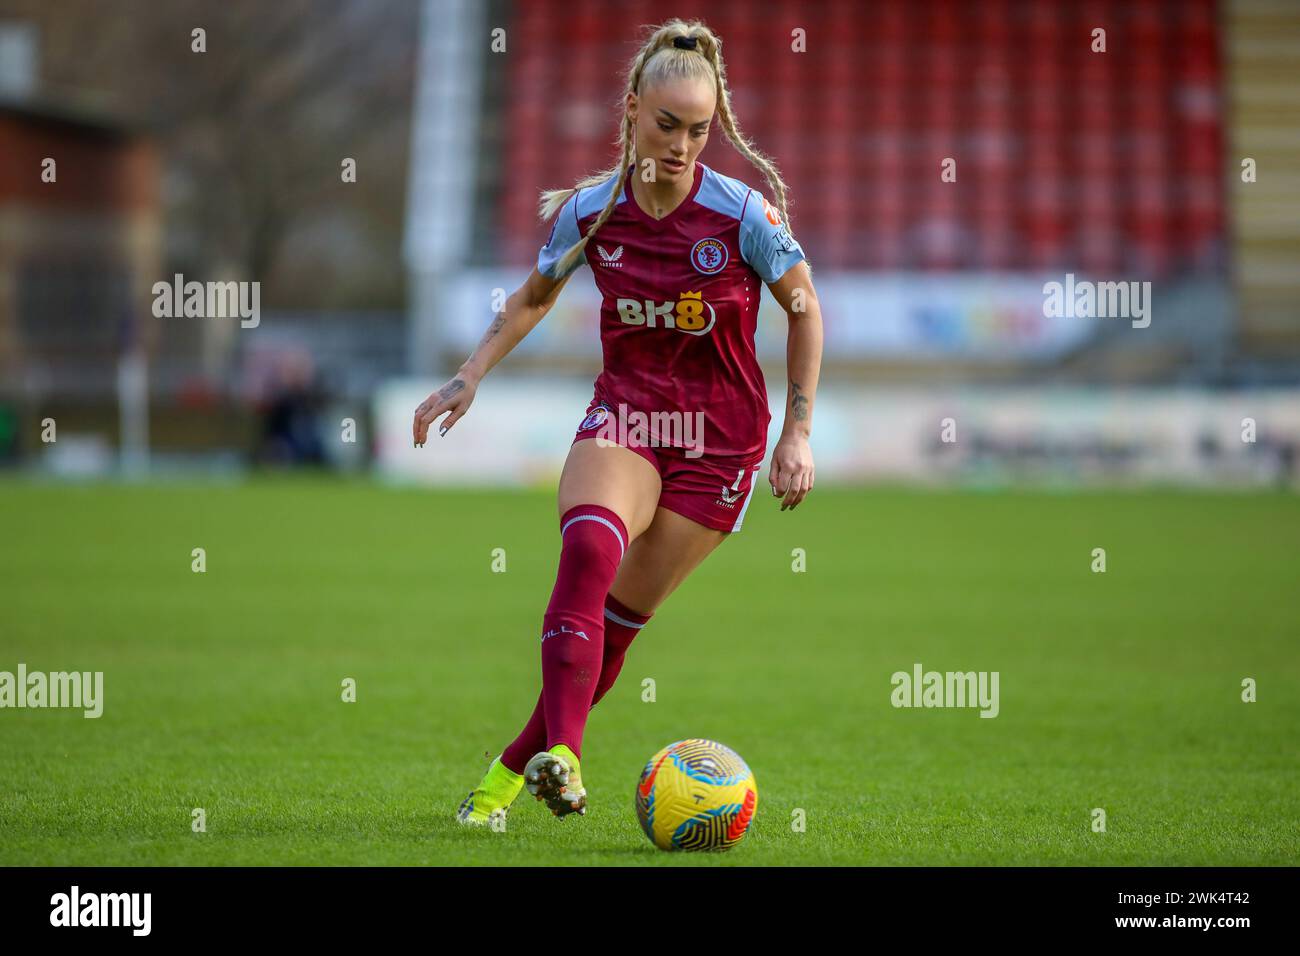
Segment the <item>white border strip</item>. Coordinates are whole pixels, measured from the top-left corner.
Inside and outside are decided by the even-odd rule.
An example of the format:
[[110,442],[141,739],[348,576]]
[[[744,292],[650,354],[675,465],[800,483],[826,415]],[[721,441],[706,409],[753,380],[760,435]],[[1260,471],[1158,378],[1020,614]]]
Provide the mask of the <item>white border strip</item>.
[[761,462],[754,466],[751,478],[751,486],[741,510],[731,530],[734,533],[740,530],[748,507],[754,493],[758,471],[763,467]]

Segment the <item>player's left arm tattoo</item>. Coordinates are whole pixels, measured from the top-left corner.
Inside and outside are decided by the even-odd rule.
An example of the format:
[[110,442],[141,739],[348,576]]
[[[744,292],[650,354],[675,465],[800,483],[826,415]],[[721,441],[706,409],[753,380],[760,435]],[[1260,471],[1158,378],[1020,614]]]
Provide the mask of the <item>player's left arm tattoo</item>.
[[805,422],[809,415],[809,401],[800,384],[792,379],[790,383],[791,398],[790,403],[790,410],[796,422]]
[[820,305],[811,281],[811,275],[806,262],[799,262],[769,287],[778,302],[786,312],[789,320],[787,347],[787,365],[788,393],[783,434],[810,437],[813,411],[821,364],[823,332]]

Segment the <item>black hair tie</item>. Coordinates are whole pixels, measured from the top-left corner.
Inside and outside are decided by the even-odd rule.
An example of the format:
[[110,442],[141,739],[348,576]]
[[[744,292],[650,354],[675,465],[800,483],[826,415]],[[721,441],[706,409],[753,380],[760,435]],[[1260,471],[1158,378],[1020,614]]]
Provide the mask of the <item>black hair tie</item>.
[[673,41],[673,45],[677,48],[682,49],[695,50],[697,47],[697,38],[693,36],[676,36]]

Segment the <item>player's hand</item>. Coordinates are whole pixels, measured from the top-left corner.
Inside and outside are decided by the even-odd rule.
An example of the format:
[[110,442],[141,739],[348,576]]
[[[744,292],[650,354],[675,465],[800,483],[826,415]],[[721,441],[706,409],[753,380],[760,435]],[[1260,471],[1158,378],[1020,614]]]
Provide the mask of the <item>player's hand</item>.
[[462,372],[435,391],[415,409],[413,425],[413,438],[416,447],[421,447],[425,443],[430,426],[435,420],[444,414],[450,412],[439,428],[439,435],[444,435],[466,412],[472,403],[478,383],[477,378]]
[[800,503],[812,488],[814,483],[814,465],[811,451],[807,438],[797,435],[781,437],[774,449],[769,477],[773,495],[782,498],[781,510],[793,509]]

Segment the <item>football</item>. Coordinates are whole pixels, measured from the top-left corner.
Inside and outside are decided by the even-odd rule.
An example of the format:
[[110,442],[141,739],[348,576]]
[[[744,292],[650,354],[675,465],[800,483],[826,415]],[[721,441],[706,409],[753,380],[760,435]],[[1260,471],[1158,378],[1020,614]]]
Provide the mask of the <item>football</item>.
[[636,809],[643,831],[656,846],[664,850],[726,850],[740,842],[753,820],[757,804],[757,788],[754,775],[743,759],[730,748],[711,740],[687,739],[666,746],[651,758],[642,772],[636,791]]

